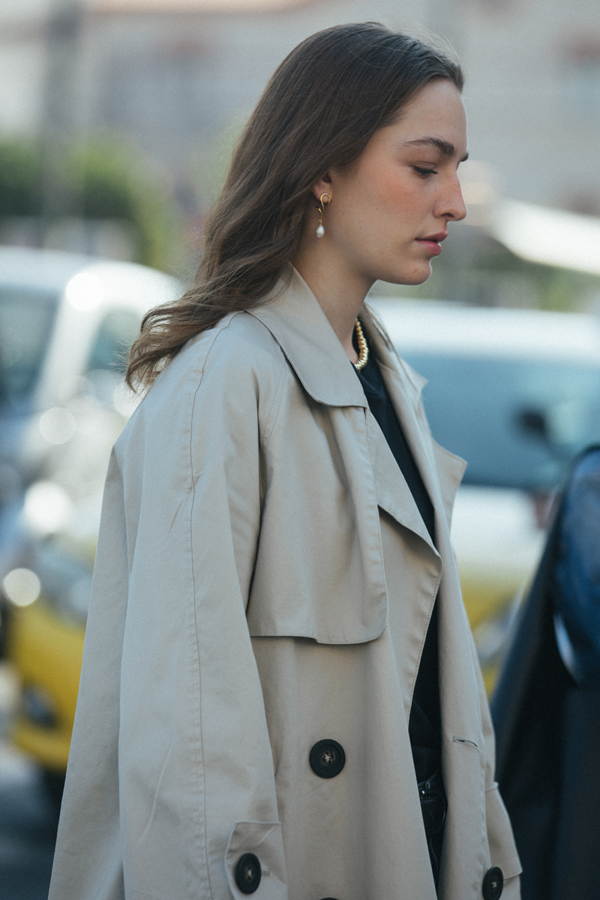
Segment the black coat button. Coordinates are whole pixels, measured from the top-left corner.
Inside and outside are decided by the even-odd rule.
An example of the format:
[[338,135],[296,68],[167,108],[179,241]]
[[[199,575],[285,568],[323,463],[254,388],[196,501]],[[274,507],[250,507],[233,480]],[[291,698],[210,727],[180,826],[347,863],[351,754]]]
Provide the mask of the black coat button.
[[341,745],[337,742],[333,740],[323,740],[316,743],[310,751],[309,760],[311,768],[316,775],[322,778],[332,778],[338,775],[344,767],[345,763],[345,753]]
[[483,881],[482,892],[484,900],[499,900],[503,892],[504,880],[502,870],[498,867],[492,867],[487,872]]
[[247,853],[241,856],[237,863],[235,871],[235,882],[240,891],[244,894],[252,894],[258,889],[261,879],[261,866],[259,860],[255,854]]

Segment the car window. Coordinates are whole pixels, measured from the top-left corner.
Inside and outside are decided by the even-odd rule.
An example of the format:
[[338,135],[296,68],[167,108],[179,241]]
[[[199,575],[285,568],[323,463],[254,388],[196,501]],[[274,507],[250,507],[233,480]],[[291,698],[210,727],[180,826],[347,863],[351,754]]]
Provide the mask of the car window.
[[434,438],[443,446],[466,459],[468,464],[463,483],[540,490],[552,488],[559,482],[572,455],[588,444],[600,441],[600,362],[597,367],[517,360],[504,360],[408,353],[403,357],[429,381],[423,392],[423,400]]
[[140,323],[140,317],[130,310],[111,310],[102,320],[98,329],[88,364],[88,371],[106,370],[123,375],[126,368],[126,356],[131,343],[139,331]]
[[26,409],[33,396],[44,359],[58,305],[58,294],[13,286],[0,286],[0,405],[3,410],[17,411]]

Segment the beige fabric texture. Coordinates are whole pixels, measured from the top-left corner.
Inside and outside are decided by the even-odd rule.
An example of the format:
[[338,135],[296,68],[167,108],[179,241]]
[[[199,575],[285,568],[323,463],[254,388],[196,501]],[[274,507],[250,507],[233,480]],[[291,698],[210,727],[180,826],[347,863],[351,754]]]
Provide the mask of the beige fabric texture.
[[[233,872],[241,853],[256,853],[263,869],[255,900],[436,900],[407,733],[411,699],[428,624],[439,586],[439,637],[444,779],[449,802],[439,895],[444,900],[480,900],[485,872],[495,864],[505,872],[504,900],[518,900],[520,868],[507,815],[494,782],[494,742],[486,698],[462,599],[449,533],[452,504],[465,464],[432,441],[419,394],[424,381],[396,356],[388,338],[366,308],[361,318],[435,510],[437,549],[433,546],[408,487],[369,408],[360,383],[318,302],[293,268],[288,281],[258,310],[233,314],[188,343],[157,380],[116,443],[108,471],[78,705],[49,900],[241,900]],[[309,767],[309,749],[322,739],[338,740],[347,755],[343,772],[321,780]]]

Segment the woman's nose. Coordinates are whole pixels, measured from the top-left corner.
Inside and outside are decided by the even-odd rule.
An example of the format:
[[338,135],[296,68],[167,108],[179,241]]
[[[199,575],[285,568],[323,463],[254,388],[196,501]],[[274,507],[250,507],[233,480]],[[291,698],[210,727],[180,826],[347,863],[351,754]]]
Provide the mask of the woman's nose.
[[460,183],[456,175],[446,186],[443,197],[437,204],[436,214],[449,220],[459,221],[465,218],[467,214],[467,209],[462,194]]

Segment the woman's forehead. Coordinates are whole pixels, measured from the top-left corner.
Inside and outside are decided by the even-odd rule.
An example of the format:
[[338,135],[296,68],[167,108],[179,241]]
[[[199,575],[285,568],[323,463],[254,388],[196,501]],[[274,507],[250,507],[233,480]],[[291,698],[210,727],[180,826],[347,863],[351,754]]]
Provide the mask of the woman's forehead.
[[459,156],[462,162],[466,157],[466,113],[460,92],[452,82],[445,80],[438,80],[427,85],[416,94],[402,110],[400,115],[394,122],[382,129],[390,138],[409,148],[413,147],[436,151],[447,157]]

